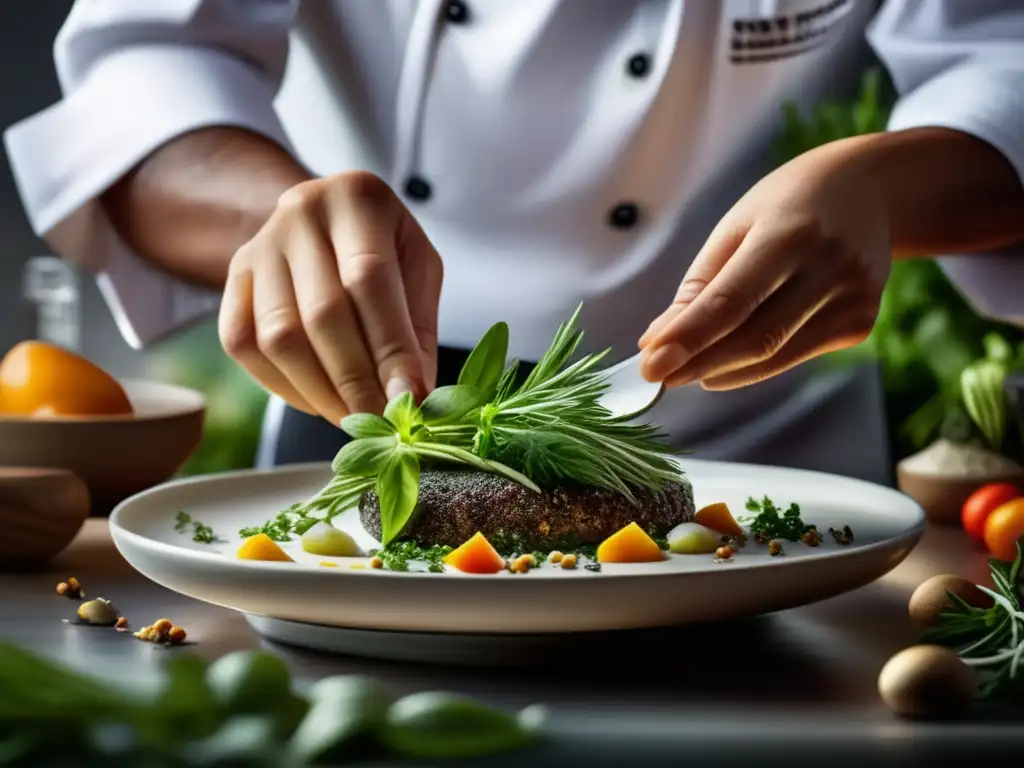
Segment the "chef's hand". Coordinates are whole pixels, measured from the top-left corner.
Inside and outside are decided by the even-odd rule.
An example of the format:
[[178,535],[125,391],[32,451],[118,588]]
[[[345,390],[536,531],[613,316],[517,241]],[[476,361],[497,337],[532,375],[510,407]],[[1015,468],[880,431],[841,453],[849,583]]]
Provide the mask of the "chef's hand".
[[688,271],[671,306],[653,322],[640,340],[643,375],[672,387],[698,381],[707,390],[733,389],[767,379],[815,356],[862,342],[872,329],[891,264],[887,211],[870,175],[828,145],[799,157],[762,179],[722,219]]
[[301,183],[284,193],[271,217],[251,241],[238,250],[231,261],[218,322],[222,345],[256,380],[300,410],[321,415],[335,424],[352,412],[381,412],[389,398],[408,390],[423,398],[435,385],[437,346],[437,312],[442,279],[442,261],[415,220],[385,182],[366,172],[352,172]]

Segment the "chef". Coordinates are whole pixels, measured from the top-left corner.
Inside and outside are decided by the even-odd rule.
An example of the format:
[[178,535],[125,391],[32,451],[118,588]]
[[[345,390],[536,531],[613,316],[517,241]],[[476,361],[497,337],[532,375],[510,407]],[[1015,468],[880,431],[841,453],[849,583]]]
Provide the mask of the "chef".
[[[871,329],[892,259],[942,255],[942,266],[981,313],[1015,321],[1024,315],[1024,194],[1024,5],[1014,0],[689,0],[78,0],[58,36],[54,53],[64,100],[8,129],[6,147],[32,225],[58,253],[93,272],[124,337],[137,349],[216,311],[224,348],[275,396],[266,415],[262,464],[331,458],[344,439],[336,424],[346,412],[382,409],[386,398],[409,389],[418,396],[454,378],[468,348],[497,320],[510,323],[512,356],[535,361],[580,301],[587,349],[612,347],[618,360],[643,349],[643,374],[672,388],[649,417],[699,457],[811,467],[885,482],[890,474],[878,383],[870,372],[819,374],[806,360],[862,341]],[[809,106],[861,71],[864,32],[902,94],[887,133],[836,141],[766,174],[766,151],[783,101]]]

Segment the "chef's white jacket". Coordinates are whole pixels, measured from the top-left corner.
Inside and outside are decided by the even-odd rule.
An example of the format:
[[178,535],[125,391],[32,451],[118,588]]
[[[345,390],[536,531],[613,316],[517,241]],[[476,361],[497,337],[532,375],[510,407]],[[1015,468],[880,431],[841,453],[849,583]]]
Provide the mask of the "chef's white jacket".
[[[619,358],[632,353],[645,325],[666,306],[715,219],[766,169],[764,150],[784,99],[810,105],[862,65],[858,44],[866,36],[890,71],[902,96],[890,127],[945,126],[978,136],[1000,150],[1024,177],[1024,2],[1013,0],[498,0],[78,0],[55,42],[55,59],[64,100],[10,128],[4,135],[14,174],[33,226],[61,254],[92,270],[126,340],[138,348],[215,309],[218,298],[154,271],[119,242],[96,197],[149,153],[186,132],[213,125],[239,125],[283,144],[320,175],[357,167],[372,169],[393,183],[438,249],[447,267],[438,324],[441,344],[469,347],[497,319],[510,322],[513,355],[535,360],[580,300],[589,348],[613,346]],[[878,400],[860,384],[860,416],[847,380],[824,384],[800,371],[738,392],[712,395],[692,386],[668,395],[653,415],[679,440],[708,456],[821,465],[809,425],[843,426],[822,416],[827,408],[875,423],[862,440],[881,457],[872,468],[823,466],[869,477],[886,472]],[[943,257],[942,265],[980,312],[1024,321],[1024,257],[1002,254]],[[791,455],[785,430],[798,422],[805,457]]]

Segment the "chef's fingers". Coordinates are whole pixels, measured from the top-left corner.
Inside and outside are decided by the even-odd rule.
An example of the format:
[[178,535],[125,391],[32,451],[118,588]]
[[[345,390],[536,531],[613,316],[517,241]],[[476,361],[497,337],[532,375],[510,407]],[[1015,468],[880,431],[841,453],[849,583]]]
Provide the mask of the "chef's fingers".
[[282,372],[303,398],[323,417],[336,425],[349,411],[324,371],[306,335],[293,287],[293,280],[285,256],[278,254],[267,254],[254,269],[253,301],[257,343],[262,354]]
[[423,361],[407,303],[405,287],[397,255],[396,240],[403,211],[401,203],[383,181],[370,174],[350,175],[343,189],[331,200],[330,235],[339,266],[342,283],[357,308],[361,326],[375,361],[379,380],[388,399],[409,391],[419,397],[425,396],[426,386]]
[[826,306],[811,322],[806,324],[772,357],[754,364],[702,381],[701,386],[706,390],[717,391],[734,389],[769,379],[819,355],[853,346],[864,341],[870,333],[876,316],[875,307],[859,298],[852,298]]
[[[705,273],[687,277],[695,286],[695,297],[678,315],[667,323],[643,351],[642,374],[651,381],[661,381],[697,355],[744,323],[757,308],[794,274],[806,252],[814,251],[819,243],[806,240],[801,230],[774,230],[769,234],[762,235],[755,226],[746,236],[718,273],[709,277]],[[830,254],[822,252],[814,255],[826,264]]]
[[436,386],[438,343],[437,329],[439,304],[443,280],[443,265],[440,256],[418,224],[410,214],[406,214],[399,227],[396,246],[412,324],[419,345],[424,366],[424,379],[428,393]]
[[727,217],[718,224],[692,262],[679,287],[670,306],[650,324],[638,341],[638,347],[644,349],[657,339],[668,324],[682,313],[704,289],[741,245],[748,230]]
[[218,332],[221,343],[226,353],[231,357],[255,380],[267,390],[279,396],[293,407],[309,414],[316,415],[315,409],[309,405],[283,373],[265,358],[258,348],[253,305],[253,274],[248,268],[229,271],[223,295],[218,320]]
[[733,370],[746,367],[773,357],[806,322],[814,322],[813,316],[844,288],[830,268],[802,270],[753,311],[748,319],[737,328],[701,352],[665,377],[665,386],[674,387],[719,376]]
[[327,377],[349,413],[382,413],[386,403],[372,356],[367,347],[353,303],[342,284],[337,261],[332,246],[315,220],[296,221],[288,236],[288,262],[300,315],[308,339]]

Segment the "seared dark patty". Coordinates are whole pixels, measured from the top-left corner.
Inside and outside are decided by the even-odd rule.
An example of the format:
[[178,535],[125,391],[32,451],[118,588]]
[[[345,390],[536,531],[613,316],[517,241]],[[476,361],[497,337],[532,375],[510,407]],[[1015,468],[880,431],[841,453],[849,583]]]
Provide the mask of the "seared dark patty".
[[[400,538],[412,539],[425,546],[437,544],[457,547],[480,530],[504,555],[512,551],[566,549],[582,544],[597,544],[622,527],[634,521],[652,536],[663,537],[677,524],[694,520],[695,511],[692,490],[688,481],[668,484],[659,495],[637,491],[635,503],[615,492],[591,487],[560,486],[539,494],[499,475],[471,470],[425,471],[421,476],[417,515]],[[359,506],[362,525],[369,534],[380,540],[381,532],[378,497],[374,491],[369,491],[361,498]]]

